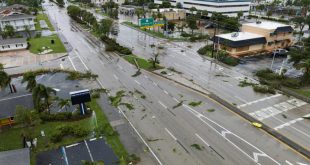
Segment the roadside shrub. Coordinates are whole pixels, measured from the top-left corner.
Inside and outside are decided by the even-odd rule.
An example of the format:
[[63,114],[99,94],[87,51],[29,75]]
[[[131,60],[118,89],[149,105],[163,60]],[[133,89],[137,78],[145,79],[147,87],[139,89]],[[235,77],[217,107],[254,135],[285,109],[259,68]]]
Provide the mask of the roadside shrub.
[[188,33],[184,32],[182,32],[181,35],[183,37],[191,37],[192,35]]
[[60,132],[56,132],[52,134],[50,138],[50,140],[54,143],[60,142],[61,141],[63,136],[62,135]]
[[198,50],[197,53],[201,55],[207,55],[208,52],[212,51],[212,46],[208,45],[207,45],[203,47]]
[[50,140],[54,143],[60,142],[62,139],[64,137],[69,135],[77,137],[83,137],[88,135],[89,131],[82,127],[78,126],[71,126],[65,125],[61,125],[56,127],[56,132],[52,134]]
[[106,51],[117,51],[119,53],[123,55],[128,55],[132,54],[132,52],[129,48],[122,46],[113,39],[110,38],[104,35],[100,37],[102,41],[106,44]]
[[265,69],[257,71],[255,75],[260,78],[263,78],[267,80],[280,80],[284,78],[285,77],[274,73],[273,72],[273,71],[269,69]]
[[54,114],[50,114],[47,112],[43,112],[41,113],[40,114],[40,119],[44,121],[59,121],[70,120],[72,117],[72,113],[70,112],[62,112]]
[[75,127],[77,128],[73,129],[73,132],[74,136],[79,137],[83,137],[88,135],[88,131],[85,129],[81,127]]
[[239,64],[239,60],[240,59],[236,58],[230,56],[228,56],[226,57],[221,60],[220,61],[226,64],[231,66],[235,66]]
[[283,81],[282,82],[283,86],[294,88],[296,89],[301,87],[301,81],[297,79],[289,78],[288,78]]
[[266,93],[275,94],[276,93],[274,89],[274,88],[268,86],[256,85],[254,87],[253,85],[253,90],[256,92],[262,93]]

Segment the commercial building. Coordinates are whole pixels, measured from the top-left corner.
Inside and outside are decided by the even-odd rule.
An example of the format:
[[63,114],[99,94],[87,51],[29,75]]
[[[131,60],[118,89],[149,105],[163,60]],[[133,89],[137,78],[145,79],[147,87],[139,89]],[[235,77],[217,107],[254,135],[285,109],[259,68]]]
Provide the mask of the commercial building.
[[285,48],[293,44],[293,28],[289,25],[282,24],[273,22],[259,22],[254,23],[247,23],[242,25],[241,32],[237,32],[231,33],[226,34],[216,35],[214,39],[216,44],[217,44],[219,49],[226,50],[230,55],[238,57],[241,56],[245,56],[250,54],[254,54],[260,52],[270,52],[276,49]]
[[28,45],[26,38],[11,38],[2,40],[0,38],[0,52],[7,51],[18,50],[22,49],[26,49]]
[[16,32],[24,31],[27,26],[30,31],[31,31],[35,30],[35,21],[34,23],[35,16],[26,14],[9,9],[5,10],[0,13],[0,28],[3,29],[7,25],[12,25]]
[[[233,16],[237,16],[238,12],[242,11],[244,16],[249,15],[251,0],[170,0],[171,4],[175,7],[177,3],[181,3],[181,4],[183,8],[188,10],[192,7],[194,7],[199,10],[205,10],[209,12],[210,13],[220,13],[224,15]],[[163,4],[161,3],[165,0],[155,0],[153,1],[157,4]]]
[[154,9],[153,8],[152,13],[158,13],[158,12],[162,14],[162,15],[166,17],[166,19],[170,21],[177,20],[184,20],[186,17],[186,10],[184,9],[167,8],[162,8],[160,9]]

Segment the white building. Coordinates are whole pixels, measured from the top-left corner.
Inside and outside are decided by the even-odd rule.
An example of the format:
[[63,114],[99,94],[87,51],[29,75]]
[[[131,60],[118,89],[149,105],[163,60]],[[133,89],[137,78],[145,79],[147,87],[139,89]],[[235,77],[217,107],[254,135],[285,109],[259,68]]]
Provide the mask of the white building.
[[18,50],[22,49],[26,49],[28,45],[27,42],[26,38],[12,38],[8,39],[2,40],[0,38],[0,52],[7,51]]
[[13,26],[16,32],[23,31],[25,30],[25,26],[27,26],[31,31],[35,30],[35,21],[34,23],[35,16],[22,13],[12,11],[8,10],[3,12],[0,15],[0,28],[3,29],[6,25],[10,25]]
[[[178,2],[180,2],[183,8],[188,10],[192,7],[194,7],[199,10],[205,10],[209,12],[210,13],[220,13],[224,15],[233,16],[237,16],[238,11],[242,11],[244,16],[249,15],[251,0],[170,0],[171,4],[175,7]],[[163,0],[155,0],[153,1],[157,4],[162,4]]]

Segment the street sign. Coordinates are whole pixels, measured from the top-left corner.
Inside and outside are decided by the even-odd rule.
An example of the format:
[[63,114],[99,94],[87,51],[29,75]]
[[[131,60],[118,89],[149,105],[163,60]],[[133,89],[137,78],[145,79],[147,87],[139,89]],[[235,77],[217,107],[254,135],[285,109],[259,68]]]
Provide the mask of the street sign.
[[143,18],[139,20],[139,23],[141,27],[146,26],[153,26],[154,24],[154,19],[152,18]]
[[166,21],[160,20],[162,21],[156,21],[154,22],[154,26],[164,26],[165,22]]

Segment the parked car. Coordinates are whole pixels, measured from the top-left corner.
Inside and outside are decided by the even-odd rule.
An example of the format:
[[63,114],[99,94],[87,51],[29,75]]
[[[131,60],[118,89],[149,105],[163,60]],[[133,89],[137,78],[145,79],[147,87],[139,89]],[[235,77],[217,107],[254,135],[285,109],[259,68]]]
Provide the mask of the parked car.
[[305,48],[301,45],[294,45],[289,47],[288,46],[287,50],[295,49],[302,50]]
[[273,55],[276,54],[274,55],[278,55],[282,56],[287,55],[288,51],[289,50],[281,49],[277,49],[273,51]]

